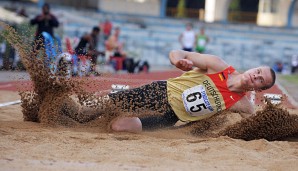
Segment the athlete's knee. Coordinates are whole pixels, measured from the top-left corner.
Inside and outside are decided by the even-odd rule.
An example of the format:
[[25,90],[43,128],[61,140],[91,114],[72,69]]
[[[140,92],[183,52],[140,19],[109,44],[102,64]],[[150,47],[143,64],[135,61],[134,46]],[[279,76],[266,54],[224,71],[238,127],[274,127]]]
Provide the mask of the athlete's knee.
[[135,133],[143,131],[142,130],[142,124],[139,118],[135,117],[125,117],[123,118],[119,118],[112,122],[111,127],[112,130],[120,132],[122,131],[133,132]]

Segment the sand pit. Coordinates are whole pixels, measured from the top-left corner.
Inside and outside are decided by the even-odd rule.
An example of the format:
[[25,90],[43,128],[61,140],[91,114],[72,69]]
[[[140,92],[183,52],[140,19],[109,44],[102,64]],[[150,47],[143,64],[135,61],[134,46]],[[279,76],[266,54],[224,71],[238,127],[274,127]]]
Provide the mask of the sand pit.
[[[128,170],[196,170],[200,167],[200,170],[295,170],[298,166],[298,139],[294,138],[283,141],[268,141],[263,139],[250,141],[246,141],[222,136],[217,138],[193,136],[184,129],[167,130],[163,130],[152,132],[145,132],[140,134],[120,133],[110,133],[98,127],[86,126],[81,126],[74,128],[68,128],[59,126],[53,127],[42,124],[31,122],[24,122],[20,105],[13,105],[4,108],[0,108],[0,160],[1,170],[109,170],[113,169]],[[0,104],[9,100],[15,100],[20,98],[16,92],[6,91],[1,91]],[[228,120],[240,121],[241,116],[236,113],[229,113]],[[290,113],[297,113],[297,110],[290,110]]]

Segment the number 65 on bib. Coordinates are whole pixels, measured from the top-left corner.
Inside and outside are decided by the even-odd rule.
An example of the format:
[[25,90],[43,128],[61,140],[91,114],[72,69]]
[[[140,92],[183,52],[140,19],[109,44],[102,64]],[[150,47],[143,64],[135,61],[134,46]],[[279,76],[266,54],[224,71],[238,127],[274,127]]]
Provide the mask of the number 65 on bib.
[[211,105],[204,87],[202,85],[198,85],[198,86],[193,87],[185,90],[182,94],[182,98],[184,105],[186,111],[192,116],[199,116],[207,114],[212,113],[214,110]]

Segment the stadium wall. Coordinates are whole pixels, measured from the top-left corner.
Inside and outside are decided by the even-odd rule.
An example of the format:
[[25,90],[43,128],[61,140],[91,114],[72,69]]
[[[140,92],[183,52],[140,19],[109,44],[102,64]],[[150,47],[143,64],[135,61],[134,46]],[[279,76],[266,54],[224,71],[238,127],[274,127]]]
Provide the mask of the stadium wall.
[[98,3],[98,9],[103,12],[119,13],[132,14],[137,15],[156,16],[160,16],[160,9],[161,5],[159,0],[148,0],[144,1],[140,0],[99,0]]
[[64,5],[65,6],[70,6],[78,8],[86,8],[93,9],[97,10],[98,8],[98,6],[99,0],[62,0],[64,1],[60,0],[45,0],[45,2],[52,4]]

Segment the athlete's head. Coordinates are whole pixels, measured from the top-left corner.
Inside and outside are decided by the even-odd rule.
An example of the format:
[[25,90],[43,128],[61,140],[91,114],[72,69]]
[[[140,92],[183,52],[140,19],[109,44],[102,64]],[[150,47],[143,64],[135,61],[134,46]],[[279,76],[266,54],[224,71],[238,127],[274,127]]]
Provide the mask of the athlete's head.
[[275,73],[270,67],[266,66],[263,66],[259,67],[250,69],[243,73],[242,77],[241,78],[241,82],[243,86],[246,90],[254,90],[258,91],[265,90],[270,88],[274,85],[276,77]]

